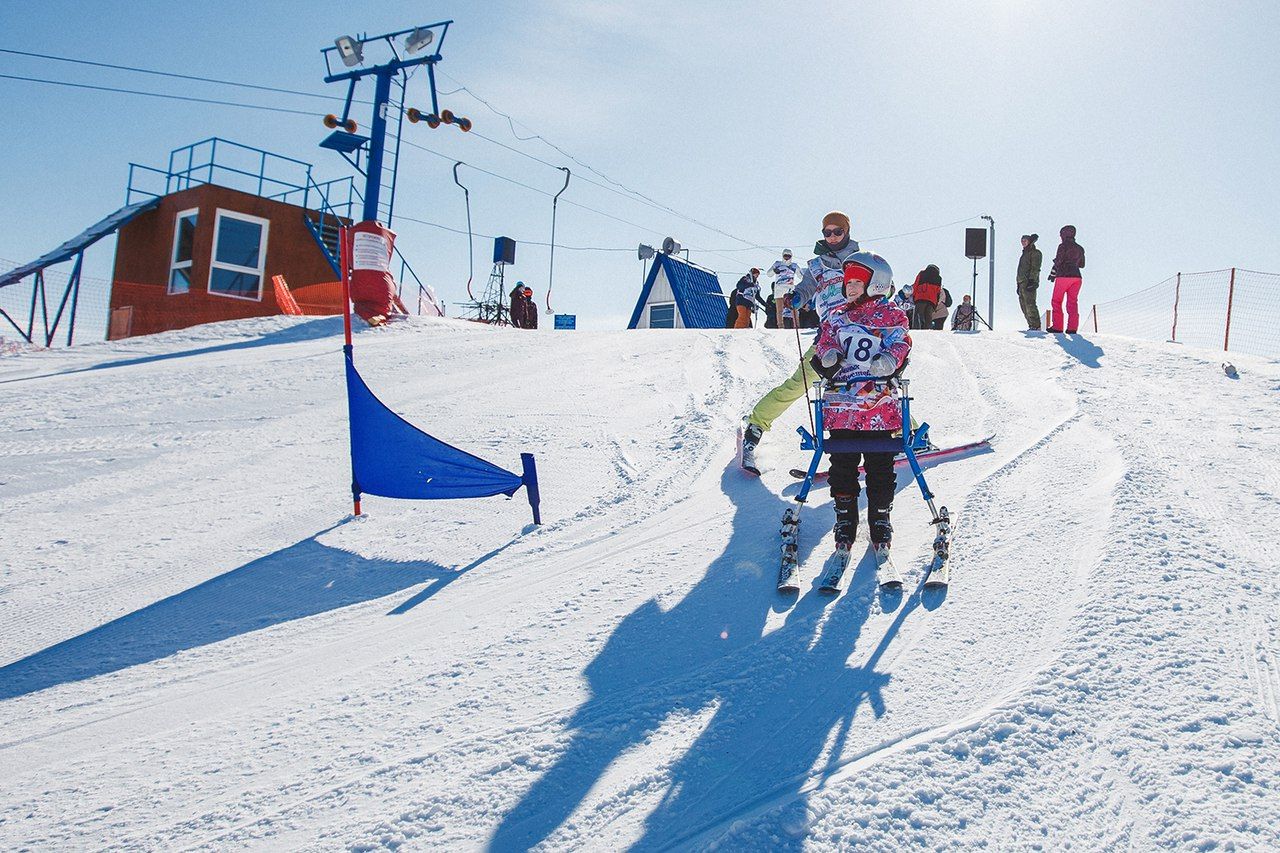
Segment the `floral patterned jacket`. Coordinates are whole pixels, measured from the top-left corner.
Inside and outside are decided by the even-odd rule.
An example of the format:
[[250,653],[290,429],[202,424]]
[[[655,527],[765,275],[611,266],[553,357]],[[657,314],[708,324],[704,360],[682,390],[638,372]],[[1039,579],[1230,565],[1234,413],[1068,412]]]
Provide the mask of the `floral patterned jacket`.
[[823,323],[816,345],[818,358],[829,352],[837,352],[843,360],[838,371],[828,381],[825,395],[824,420],[825,429],[874,430],[899,430],[902,426],[897,379],[869,381],[868,363],[876,354],[885,353],[893,357],[900,371],[906,362],[912,343],[908,332],[910,319],[902,309],[883,296],[848,303],[832,312]]

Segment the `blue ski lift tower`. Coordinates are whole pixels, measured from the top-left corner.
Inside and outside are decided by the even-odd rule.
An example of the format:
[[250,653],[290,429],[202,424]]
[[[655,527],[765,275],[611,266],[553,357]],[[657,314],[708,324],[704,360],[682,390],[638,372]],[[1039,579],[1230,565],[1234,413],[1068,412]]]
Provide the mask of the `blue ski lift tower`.
[[[434,67],[442,59],[441,50],[451,24],[449,20],[379,35],[341,36],[335,40],[334,46],[321,49],[326,65],[325,83],[347,82],[348,86],[342,115],[326,115],[323,123],[334,131],[319,145],[339,153],[366,178],[363,199],[363,219],[392,226],[400,140],[405,117],[412,123],[424,122],[432,129],[449,124],[465,132],[471,129],[471,120],[439,108]],[[374,93],[369,135],[358,134],[359,125],[351,115],[355,90],[359,81],[368,76],[374,76]],[[430,99],[430,112],[407,106],[409,81],[414,69],[426,65]],[[379,53],[378,57],[370,56],[366,66],[366,51]]]

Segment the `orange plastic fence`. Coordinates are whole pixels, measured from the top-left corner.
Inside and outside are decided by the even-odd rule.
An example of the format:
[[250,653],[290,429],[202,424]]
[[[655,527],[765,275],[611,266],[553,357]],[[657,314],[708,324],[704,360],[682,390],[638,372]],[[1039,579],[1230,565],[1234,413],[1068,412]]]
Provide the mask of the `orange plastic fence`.
[[295,300],[283,275],[274,275],[272,279],[274,287],[274,292],[277,303],[284,314],[289,315],[300,316],[304,313]]
[[1280,274],[1231,268],[1212,272],[1179,273],[1162,282],[1125,297],[1093,305],[1094,321],[1099,332],[1164,341],[1173,341],[1199,347],[1270,356],[1280,355]]

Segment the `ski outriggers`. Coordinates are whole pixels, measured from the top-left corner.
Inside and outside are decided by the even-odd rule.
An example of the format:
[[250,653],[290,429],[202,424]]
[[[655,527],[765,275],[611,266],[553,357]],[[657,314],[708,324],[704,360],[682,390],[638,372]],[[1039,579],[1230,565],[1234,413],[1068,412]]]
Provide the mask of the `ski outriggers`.
[[904,453],[936,524],[934,555],[925,586],[946,585],[952,520],[946,508],[937,509],[914,451],[926,445],[927,424],[913,430],[903,426],[911,423],[906,380],[901,379],[911,348],[908,315],[887,298],[892,290],[892,269],[882,257],[868,251],[848,254],[841,264],[841,290],[845,303],[829,311],[809,358],[811,368],[824,380],[815,382],[814,433],[800,427],[801,447],[814,453],[794,506],[785,511],[782,526],[782,557],[777,589],[784,592],[798,592],[797,566],[799,509],[806,500],[823,454],[831,454],[830,485],[836,509],[835,550],[819,587],[822,592],[839,593],[856,536],[859,460],[865,460],[869,537],[877,565],[877,578],[882,588],[902,588],[902,579],[890,558],[892,502],[896,488],[895,455]]

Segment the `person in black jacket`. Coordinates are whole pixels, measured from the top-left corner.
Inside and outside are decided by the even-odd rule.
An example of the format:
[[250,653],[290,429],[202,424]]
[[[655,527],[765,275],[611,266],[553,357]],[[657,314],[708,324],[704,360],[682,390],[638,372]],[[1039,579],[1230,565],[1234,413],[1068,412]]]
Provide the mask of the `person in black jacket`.
[[537,329],[537,309],[532,299],[532,291],[520,280],[510,293],[510,322],[513,327],[525,329]]
[[757,268],[753,268],[738,281],[731,301],[736,313],[733,329],[751,328],[751,316],[756,304],[767,310],[769,306],[760,296],[759,292],[758,277],[761,271]]
[[[1061,242],[1056,253],[1048,280],[1055,283],[1051,307],[1051,317],[1048,332],[1075,334],[1078,328],[1078,295],[1082,285],[1082,269],[1085,265],[1085,254],[1083,248],[1075,241],[1076,227],[1067,224],[1060,231]],[[1062,306],[1065,301],[1065,328]]]

